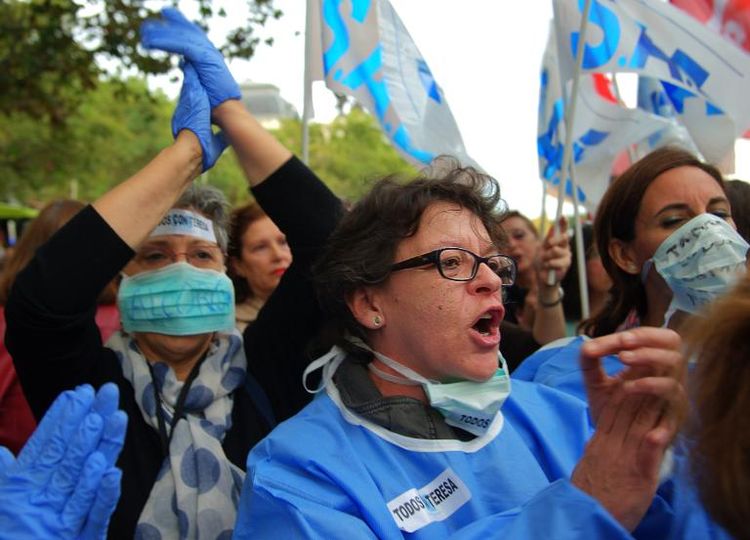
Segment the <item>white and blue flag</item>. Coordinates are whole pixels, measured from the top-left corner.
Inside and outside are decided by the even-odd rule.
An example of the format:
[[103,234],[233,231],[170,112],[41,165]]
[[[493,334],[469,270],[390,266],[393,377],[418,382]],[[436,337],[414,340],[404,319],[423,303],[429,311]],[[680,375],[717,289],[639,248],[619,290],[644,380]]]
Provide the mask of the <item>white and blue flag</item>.
[[[630,146],[670,126],[670,120],[636,109],[629,109],[618,104],[609,87],[610,81],[601,74],[586,74],[581,76],[573,125],[572,155],[577,187],[577,200],[593,213],[608,186],[614,161],[619,154]],[[554,28],[552,26],[542,64],[538,121],[537,149],[539,158],[540,176],[546,187],[559,186],[560,182],[566,131],[565,105],[562,82],[559,74],[557,47]],[[566,178],[564,195],[573,199],[572,182]]]
[[316,80],[324,80],[328,88],[337,93],[351,96],[375,116],[391,143],[408,161],[420,167],[431,162],[437,155],[444,154],[454,156],[464,165],[478,166],[467,154],[459,130],[441,89],[424,59],[388,0],[308,0],[306,78],[306,85]]
[[668,145],[679,145],[721,168],[723,172],[731,172],[734,154],[735,128],[733,121],[708,101],[698,98],[683,100],[678,97],[673,100],[672,96],[681,93],[682,89],[670,83],[641,75],[638,82],[638,106],[643,109],[670,119],[674,125],[653,135],[639,145],[638,154],[642,156],[661,146]]
[[[583,56],[582,72],[630,72],[652,77],[671,87],[671,103],[677,108],[699,113],[705,118],[714,113],[722,112],[731,119],[733,136],[740,136],[750,125],[750,109],[747,105],[747,97],[750,93],[750,56],[682,11],[667,3],[655,0],[592,0]],[[563,80],[572,78],[584,0],[553,0]]]

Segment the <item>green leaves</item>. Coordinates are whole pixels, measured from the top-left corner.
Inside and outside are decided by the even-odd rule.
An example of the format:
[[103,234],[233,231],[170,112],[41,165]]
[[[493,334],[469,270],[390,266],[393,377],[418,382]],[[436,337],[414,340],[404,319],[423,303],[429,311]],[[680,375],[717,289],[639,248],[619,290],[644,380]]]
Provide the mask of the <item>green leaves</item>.
[[[0,114],[6,115],[19,112],[57,124],[64,123],[85,98],[85,94],[97,86],[102,72],[100,65],[116,66],[128,73],[138,72],[148,74],[164,73],[171,69],[171,62],[165,57],[157,58],[143,54],[139,46],[138,28],[144,18],[157,15],[144,0],[90,0],[86,3],[73,0],[6,0],[0,3]],[[273,7],[273,0],[246,0],[246,19],[228,33],[222,52],[229,57],[250,58],[262,38],[258,32],[269,18],[279,19],[281,12]],[[197,6],[201,18],[200,23],[205,27],[215,17],[227,17],[221,3],[209,0],[186,0],[174,3],[179,7]]]
[[[310,124],[310,166],[327,185],[338,195],[352,202],[358,199],[367,192],[374,181],[386,175],[393,174],[413,175],[416,171],[412,166],[405,162],[387,140],[373,117],[358,107],[354,107],[347,115],[339,115],[330,125]],[[276,134],[279,139],[297,154],[301,156],[301,122],[289,120],[284,122]]]

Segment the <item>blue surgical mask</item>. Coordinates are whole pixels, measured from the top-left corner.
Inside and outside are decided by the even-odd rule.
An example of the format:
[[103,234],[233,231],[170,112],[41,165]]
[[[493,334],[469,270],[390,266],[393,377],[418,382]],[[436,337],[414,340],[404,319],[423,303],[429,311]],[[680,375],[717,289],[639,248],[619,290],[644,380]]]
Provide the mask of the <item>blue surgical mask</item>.
[[645,281],[651,266],[661,275],[673,293],[673,297],[664,319],[666,324],[676,310],[693,313],[727,291],[746,271],[746,261],[749,245],[726,220],[711,214],[704,213],[697,216],[681,226],[662,242],[651,259],[644,264],[641,280]]
[[407,385],[419,384],[423,387],[431,406],[442,414],[447,424],[461,428],[479,437],[486,432],[512,390],[506,362],[498,352],[499,361],[502,365],[488,380],[480,382],[466,380],[443,383],[429,380],[407,367],[384,355],[370,349],[376,358],[402,375],[403,378],[391,375],[380,370],[371,363],[368,368],[377,376],[389,381]]
[[151,332],[175,336],[192,335],[231,330],[235,325],[234,302],[234,289],[231,281],[223,272],[197,268],[185,262],[178,262],[160,269],[123,277],[118,293],[118,305],[124,330],[128,332]]

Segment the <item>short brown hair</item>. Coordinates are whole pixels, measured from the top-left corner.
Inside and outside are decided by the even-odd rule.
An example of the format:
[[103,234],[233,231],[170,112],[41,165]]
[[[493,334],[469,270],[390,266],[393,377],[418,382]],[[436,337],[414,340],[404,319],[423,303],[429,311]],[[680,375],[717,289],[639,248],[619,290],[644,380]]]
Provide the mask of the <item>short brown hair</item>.
[[334,320],[336,327],[334,340],[341,344],[344,332],[364,338],[364,333],[348,309],[347,302],[348,297],[361,287],[383,283],[389,277],[398,243],[416,233],[423,213],[432,204],[438,202],[454,203],[476,214],[489,233],[493,242],[500,248],[506,243],[498,222],[505,208],[501,198],[498,184],[494,179],[470,167],[459,167],[453,160],[442,161],[405,184],[391,176],[379,181],[343,218],[329,239],[328,246],[314,269],[318,296],[322,307]]

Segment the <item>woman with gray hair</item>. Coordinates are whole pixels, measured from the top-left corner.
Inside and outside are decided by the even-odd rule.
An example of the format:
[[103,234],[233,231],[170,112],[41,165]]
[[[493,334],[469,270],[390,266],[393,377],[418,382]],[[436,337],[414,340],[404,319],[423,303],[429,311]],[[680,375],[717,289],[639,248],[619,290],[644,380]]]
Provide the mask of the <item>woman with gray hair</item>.
[[[309,279],[309,266],[336,223],[341,204],[316,176],[258,124],[239,99],[240,93],[221,56],[202,31],[173,9],[164,9],[162,20],[146,22],[142,28],[143,45],[184,54],[184,84],[172,123],[175,141],[141,170],[84,209],[41,249],[18,277],[7,305],[7,345],[33,412],[39,419],[59,392],[88,382],[96,387],[112,381],[120,388],[121,407],[130,416],[125,444],[117,465],[123,470],[122,496],[111,521],[111,535],[126,538],[230,538],[248,452],[279,421],[297,412],[309,399],[300,382],[307,360],[303,351],[321,319]],[[223,195],[213,188],[191,184],[198,175],[212,166],[226,145],[223,136],[231,142],[257,201],[287,235],[295,260],[256,321],[242,336],[235,330],[233,287],[226,274],[227,208]],[[98,292],[116,275],[123,275],[118,294],[123,329],[102,346],[93,316]],[[211,122],[222,128],[223,137],[213,133]]]

